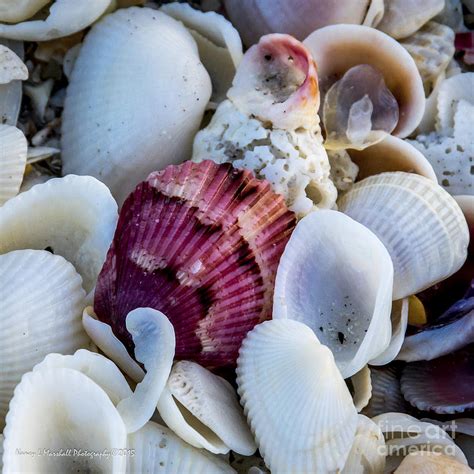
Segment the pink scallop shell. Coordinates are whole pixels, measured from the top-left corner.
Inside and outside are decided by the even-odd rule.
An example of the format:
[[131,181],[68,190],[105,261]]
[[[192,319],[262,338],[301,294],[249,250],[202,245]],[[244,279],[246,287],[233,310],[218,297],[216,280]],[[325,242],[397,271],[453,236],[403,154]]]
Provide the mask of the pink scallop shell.
[[256,179],[249,171],[236,169],[229,164],[218,165],[210,160],[199,163],[188,162],[153,173],[127,198],[121,211],[114,239],[99,277],[95,294],[94,308],[100,320],[110,324],[114,332],[126,345],[132,354],[133,343],[125,327],[125,319],[128,312],[138,307],[152,307],[165,313],[172,323],[176,333],[176,358],[196,361],[207,367],[234,366],[240,345],[247,332],[258,323],[271,317],[274,280],[280,257],[296,223],[294,214],[286,208],[283,198],[272,191],[268,182]]

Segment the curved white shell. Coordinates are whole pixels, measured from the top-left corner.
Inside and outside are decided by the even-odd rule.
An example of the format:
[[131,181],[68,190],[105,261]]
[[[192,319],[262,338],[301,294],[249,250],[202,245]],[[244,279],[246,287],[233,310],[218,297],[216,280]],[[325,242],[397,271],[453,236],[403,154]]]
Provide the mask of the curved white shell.
[[0,347],[0,426],[2,426],[14,388],[20,380],[22,375],[30,370],[50,352],[72,353],[79,348],[88,346],[89,340],[81,326],[81,315],[85,302],[85,293],[81,286],[81,279],[71,264],[62,258],[45,251],[31,250],[18,250],[0,256],[0,292],[1,296],[0,333],[1,340]]
[[193,362],[180,361],[175,363],[162,394],[158,403],[158,410],[163,420],[169,428],[190,444],[198,448],[204,448],[216,454],[226,453],[231,449],[239,454],[250,455],[255,452],[256,446],[233,388],[226,380],[213,374],[208,370]]
[[28,77],[28,70],[26,66],[20,58],[10,49],[4,45],[0,45],[0,84],[6,84],[14,80],[26,80]]
[[352,445],[357,423],[357,413],[348,390],[336,366],[330,350],[319,343],[312,330],[300,322],[289,320],[271,320],[258,325],[248,333],[241,347],[237,364],[237,378],[238,390],[243,406],[261,453],[269,469],[276,474],[290,472],[307,473],[335,471],[343,467]]
[[242,42],[237,31],[225,17],[212,11],[204,13],[191,7],[189,4],[175,2],[161,6],[160,10],[173,18],[182,22],[189,30],[196,42],[199,50],[199,57],[210,75],[212,83],[212,102],[219,102],[225,99],[226,93],[230,87],[237,68],[243,56]]
[[372,393],[371,373],[369,368],[366,364],[360,371],[353,375],[350,379],[350,384],[352,385],[353,397],[353,401],[356,408],[359,413],[363,408],[365,408],[371,399]]
[[0,254],[12,250],[26,248],[42,249],[51,248],[54,253],[61,255],[73,264],[82,277],[84,289],[89,292],[94,286],[112,239],[117,220],[117,206],[107,187],[92,177],[84,177],[71,175],[63,178],[52,179],[43,184],[39,184],[7,201],[0,209]]
[[409,453],[405,458],[397,469],[394,474],[410,474],[414,473],[421,474],[472,474],[472,469],[465,464],[451,457],[437,453],[422,451]]
[[339,209],[374,232],[386,246],[392,258],[394,269],[394,280],[393,299],[400,299],[420,291],[448,277],[460,268],[466,259],[469,236],[467,224],[461,210],[454,199],[438,185],[419,175],[401,172],[389,172],[369,177],[355,184],[338,202]]
[[391,0],[385,2],[385,10],[384,15],[381,21],[376,27],[396,39],[404,38],[414,33],[418,30],[427,22],[443,10],[445,2],[444,0],[424,0],[422,5],[416,0]]
[[0,36],[16,40],[33,41],[45,41],[71,35],[89,26],[99,18],[106,10],[110,5],[112,0],[55,0],[49,9],[49,16],[44,20],[28,21],[12,25],[0,24]]
[[3,0],[0,4],[0,22],[9,23],[17,23],[28,19],[31,17],[43,7],[51,1],[49,0]]
[[392,301],[393,267],[389,254],[378,238],[369,230],[342,213],[335,211],[318,211],[303,218],[297,225],[280,260],[275,285],[273,319],[293,319],[307,324],[317,335],[321,342],[329,347],[333,353],[338,367],[344,378],[352,376],[371,360],[385,350],[389,343],[391,335],[390,310]]
[[127,473],[134,474],[150,473],[159,474],[183,474],[187,473],[198,474],[222,474],[235,472],[229,465],[218,457],[192,447],[183,441],[167,428],[153,422],[149,422],[138,431],[128,436],[128,449],[134,450],[134,456],[127,456]]
[[17,194],[21,185],[26,164],[27,150],[27,140],[21,131],[15,127],[8,125],[0,124],[0,206],[9,199]]
[[413,58],[408,53],[398,42],[381,32],[367,26],[340,24],[326,27],[316,31],[305,39],[304,44],[310,51],[317,65],[319,82],[322,91],[327,91],[333,82],[354,66],[368,64],[380,72],[384,77],[385,84],[397,100],[400,112],[398,124],[392,134],[404,138],[413,132],[423,117],[425,102],[425,96],[422,81]]
[[[109,472],[119,473],[125,471],[125,456],[88,456],[74,453],[74,450],[100,453],[108,450],[126,448],[126,434],[124,425],[117,411],[107,395],[100,387],[85,375],[75,370],[66,368],[40,370],[25,374],[20,384],[16,387],[7,418],[7,423],[4,433],[4,473],[31,472],[42,472],[50,474],[78,471]],[[67,449],[71,449],[70,455],[54,455],[42,450],[50,450],[50,453],[65,453]],[[24,454],[32,451],[34,455]]]
[[378,474],[383,472],[385,464],[385,442],[384,437],[378,425],[363,415],[358,415],[358,423],[355,438],[349,456],[343,469],[341,474]]
[[347,150],[351,159],[358,167],[357,180],[361,180],[369,176],[391,171],[401,171],[414,173],[425,177],[437,183],[436,175],[432,165],[419,150],[406,141],[395,136],[387,135],[382,141],[362,150]]
[[62,120],[62,145],[63,173],[90,174],[107,184],[119,202],[123,202],[130,191],[152,171],[180,162],[190,157],[192,142],[211,94],[211,84],[209,75],[200,61],[196,44],[192,36],[182,24],[162,12],[146,8],[133,7],[120,10],[108,15],[91,29],[82,46],[72,72],[65,102]]

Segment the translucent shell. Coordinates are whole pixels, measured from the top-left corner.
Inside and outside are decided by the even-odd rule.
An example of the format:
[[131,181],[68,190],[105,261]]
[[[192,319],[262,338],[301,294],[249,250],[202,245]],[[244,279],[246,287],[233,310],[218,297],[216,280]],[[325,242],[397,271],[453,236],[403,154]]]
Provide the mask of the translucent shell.
[[237,382],[242,404],[262,455],[268,468],[275,473],[296,472],[300,473],[331,472],[342,469],[349,454],[354,438],[357,422],[357,412],[352,402],[351,396],[337,368],[330,350],[319,342],[311,329],[299,322],[290,320],[271,320],[256,326],[246,337],[240,350],[237,368]]
[[154,173],[133,192],[123,206],[114,239],[98,281],[95,296],[94,307],[99,319],[111,325],[115,335],[131,349],[130,337],[125,329],[124,320],[129,311],[141,305],[161,310],[174,325],[176,336],[176,356],[180,359],[194,360],[205,366],[222,366],[235,364],[239,346],[246,333],[256,324],[270,317],[272,308],[273,286],[277,265],[284,247],[295,224],[294,215],[287,210],[281,197],[271,191],[267,182],[255,179],[249,171],[237,170],[228,164],[218,165],[209,161],[198,163],[189,162]]

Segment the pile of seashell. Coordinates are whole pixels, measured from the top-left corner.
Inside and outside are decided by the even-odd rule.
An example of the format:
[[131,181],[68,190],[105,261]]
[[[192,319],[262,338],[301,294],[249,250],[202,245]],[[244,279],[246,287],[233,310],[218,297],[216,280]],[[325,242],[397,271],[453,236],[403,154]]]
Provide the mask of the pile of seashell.
[[191,4],[129,0],[4,0],[0,2],[0,362],[0,441],[3,473],[291,473],[470,473],[474,465],[474,23],[473,0],[204,0]]

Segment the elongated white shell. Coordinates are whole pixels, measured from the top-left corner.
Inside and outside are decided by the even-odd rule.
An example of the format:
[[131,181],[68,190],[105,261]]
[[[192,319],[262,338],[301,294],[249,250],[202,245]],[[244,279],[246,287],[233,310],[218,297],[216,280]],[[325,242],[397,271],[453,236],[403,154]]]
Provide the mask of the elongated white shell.
[[[78,454],[79,450],[99,453],[109,450],[126,448],[126,434],[124,425],[117,411],[107,395],[100,387],[85,375],[76,370],[65,368],[39,370],[26,374],[16,388],[7,418],[7,423],[4,433],[4,473],[33,472],[37,473],[62,474],[69,472],[125,472],[125,456],[89,456]],[[70,449],[69,455],[65,454],[67,449]],[[22,454],[31,452],[35,455]]]
[[62,153],[64,173],[88,174],[96,177],[107,184],[118,201],[122,202],[138,182],[146,178],[150,172],[182,161],[190,157],[192,142],[211,94],[210,77],[200,61],[196,44],[188,30],[179,22],[161,12],[145,8],[131,7],[108,15],[89,32],[79,53],[70,80],[62,120]]
[[235,472],[228,464],[216,456],[212,456],[187,444],[175,435],[170,429],[153,422],[149,422],[138,431],[128,436],[128,449],[134,450],[133,456],[127,456],[127,473],[134,474],[152,473],[159,474],[183,474],[187,473],[198,474],[222,474]]
[[290,320],[271,320],[258,325],[248,334],[241,347],[237,364],[237,377],[238,389],[244,409],[266,465],[274,474],[291,472],[306,473],[337,471],[343,467],[352,445],[357,423],[357,413],[348,390],[335,364],[333,356],[328,348],[320,344],[313,332],[304,324]]
[[307,216],[298,223],[282,255],[276,277],[273,314],[274,319],[288,318],[303,322],[313,330],[321,342],[329,347],[333,353],[338,367],[344,378],[352,376],[371,360],[385,350],[389,343],[391,335],[390,313],[392,297],[393,267],[389,254],[378,238],[369,230],[342,213],[335,211],[318,211]]
[[469,236],[467,224],[461,210],[454,199],[438,185],[419,175],[401,172],[389,172],[367,178],[355,184],[338,202],[339,209],[373,231],[386,246],[392,258],[394,269],[394,282],[393,299],[400,299],[416,293],[449,276],[459,269],[466,259]]
[[108,189],[102,183],[91,177],[70,176],[53,179],[38,185],[6,202],[0,209],[0,253],[23,248],[44,249],[49,248],[56,254],[61,255],[73,264],[82,277],[84,289],[89,292],[94,286],[113,236],[117,220],[117,206]]
[[26,164],[27,150],[27,142],[25,137],[21,131],[15,127],[8,125],[0,125],[0,206],[6,201],[17,194],[20,188]]
[[81,279],[72,266],[61,257],[53,255],[46,251],[28,250],[18,250],[0,256],[0,288],[1,300],[0,323],[0,426],[2,425],[14,388],[20,380],[22,375],[30,370],[50,352],[73,353],[76,349],[87,346],[89,340],[81,326],[81,315],[85,302],[85,293],[81,286]]
[[256,446],[247,424],[233,388],[226,380],[213,374],[208,370],[193,362],[179,361],[174,366],[158,404],[158,409],[166,425],[183,439],[192,445],[199,448],[205,448],[214,453],[226,453],[231,449],[240,454],[249,455],[255,452]]
[[49,16],[44,20],[28,21],[12,25],[0,24],[0,36],[16,40],[33,41],[45,41],[71,35],[89,26],[101,16],[110,5],[112,0],[55,0],[49,9]]

